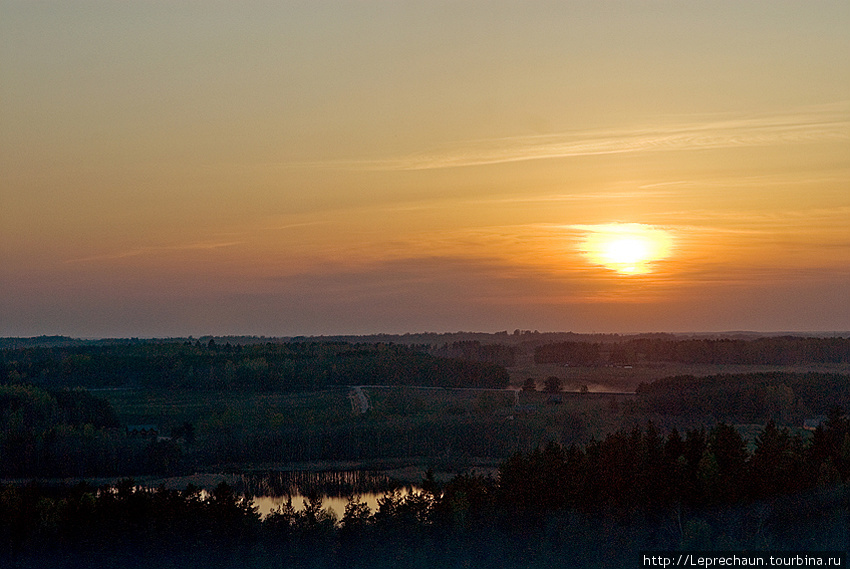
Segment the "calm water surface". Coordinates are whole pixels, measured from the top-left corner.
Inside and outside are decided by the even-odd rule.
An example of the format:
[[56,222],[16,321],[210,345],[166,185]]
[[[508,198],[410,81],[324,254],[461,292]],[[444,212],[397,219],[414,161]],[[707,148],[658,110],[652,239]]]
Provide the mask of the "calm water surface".
[[266,516],[291,500],[295,510],[303,510],[307,496],[317,495],[322,498],[323,508],[333,510],[337,517],[341,519],[350,496],[355,496],[367,504],[372,512],[376,511],[379,499],[389,492],[397,489],[404,495],[419,488],[404,485],[383,473],[366,471],[306,472],[300,471],[294,472],[270,471],[269,472],[244,474],[236,489],[242,495],[251,498],[261,516]]

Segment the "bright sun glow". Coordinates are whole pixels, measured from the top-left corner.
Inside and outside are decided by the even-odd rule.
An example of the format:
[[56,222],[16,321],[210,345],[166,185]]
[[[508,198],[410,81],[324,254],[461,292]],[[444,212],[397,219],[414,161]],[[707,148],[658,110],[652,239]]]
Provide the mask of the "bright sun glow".
[[606,224],[602,225],[582,226],[577,227],[587,233],[580,247],[582,254],[593,264],[600,265],[624,275],[646,274],[654,271],[653,263],[669,256],[672,251],[672,236],[668,231],[647,225],[639,224]]

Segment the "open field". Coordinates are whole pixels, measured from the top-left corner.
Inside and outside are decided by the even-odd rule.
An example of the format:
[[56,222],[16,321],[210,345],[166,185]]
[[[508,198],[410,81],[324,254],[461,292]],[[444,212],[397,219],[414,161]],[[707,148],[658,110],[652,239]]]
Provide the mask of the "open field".
[[263,418],[297,424],[336,421],[347,418],[351,415],[347,389],[293,393],[263,393],[239,391],[210,391],[155,389],[108,389],[95,391],[96,395],[110,401],[124,424],[156,424],[166,428],[179,425],[184,422],[199,423],[213,417],[226,414],[234,418],[238,417],[248,421],[257,421]]

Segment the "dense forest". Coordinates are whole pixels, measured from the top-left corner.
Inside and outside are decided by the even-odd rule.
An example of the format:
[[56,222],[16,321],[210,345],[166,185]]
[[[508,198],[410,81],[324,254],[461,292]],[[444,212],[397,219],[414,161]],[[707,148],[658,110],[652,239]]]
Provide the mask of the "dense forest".
[[[41,385],[74,383],[59,370],[63,361],[101,362],[105,365],[119,353],[148,374],[186,360],[162,358],[149,363],[138,352],[187,354],[226,366],[239,358],[273,351],[265,345],[241,347],[174,344],[147,346],[93,347],[74,350],[46,348],[9,351],[4,354],[13,369],[7,373],[8,384],[0,385],[0,477],[77,477],[158,474],[174,475],[229,465],[321,461],[405,460],[439,457],[447,463],[482,456],[497,460],[546,440],[568,445],[652,419],[665,430],[725,422],[732,424],[762,425],[770,421],[798,429],[807,423],[814,428],[835,404],[850,408],[850,375],[778,372],[701,377],[679,376],[640,385],[634,397],[605,400],[578,396],[565,399],[542,392],[473,392],[464,397],[445,390],[369,389],[372,405],[367,413],[354,413],[347,388],[319,391],[267,391],[245,379],[240,388],[210,390],[174,388],[171,382],[155,383],[155,388],[98,391],[61,387],[41,387],[26,381],[31,370],[54,370],[38,375]],[[381,362],[403,362],[413,350],[389,346],[303,345],[294,350],[319,351],[323,357],[304,357],[320,370],[365,369],[358,379],[367,380]],[[153,437],[133,435],[130,425],[152,422],[158,431]],[[448,370],[465,362],[414,355],[413,361],[437,362]],[[120,405],[122,420],[106,398]]]
[[455,358],[470,361],[488,362],[507,367],[515,366],[518,349],[513,346],[498,344],[484,344],[476,340],[468,340],[447,343],[430,350],[431,354],[442,357]]
[[[204,469],[237,468],[245,464],[412,459],[435,456],[447,461],[467,457],[503,457],[544,435],[521,421],[505,420],[513,410],[513,395],[495,392],[474,393],[467,397],[441,396],[441,390],[414,390],[406,394],[373,392],[374,409],[362,414],[353,413],[347,389],[324,392],[316,395],[254,396],[234,396],[225,392],[181,393],[182,416],[169,416],[152,426],[158,432],[146,435],[133,433],[125,409],[121,425],[116,425],[116,412],[106,400],[83,390],[50,391],[31,385],[0,385],[0,478],[42,478],[135,476],[148,474],[181,475]],[[148,407],[157,407],[147,399],[158,392],[128,390],[119,392]],[[63,412],[62,405],[89,408],[85,416]]]
[[850,338],[822,338],[787,336],[779,336],[750,339],[698,339],[636,338],[614,343],[574,341],[545,344],[535,349],[535,362],[540,363],[554,363],[568,365],[633,365],[651,363],[770,365],[800,365],[816,363],[850,363]]
[[725,374],[705,377],[677,376],[658,380],[638,386],[637,393],[645,411],[662,415],[698,418],[708,417],[722,419],[739,423],[764,423],[769,420],[788,425],[803,425],[806,420],[825,416],[831,407],[838,406],[850,409],[850,376],[839,374],[809,373],[764,372],[747,374]]
[[555,560],[576,567],[637,567],[641,550],[711,549],[728,550],[807,550],[836,551],[846,549],[848,499],[841,484],[850,475],[850,421],[836,408],[808,443],[770,422],[755,439],[752,451],[734,428],[725,424],[662,436],[653,425],[615,433],[583,447],[554,444],[512,456],[501,465],[497,477],[463,474],[440,486],[427,474],[418,492],[387,492],[374,511],[353,495],[340,518],[323,507],[319,496],[311,496],[303,509],[297,511],[290,501],[262,520],[248,500],[239,497],[224,483],[207,495],[190,486],[183,491],[143,488],[126,479],[114,487],[95,488],[82,484],[69,488],[1,486],[0,495],[0,562],[13,568],[112,565],[127,567],[171,566],[190,567],[552,567]]
[[[850,520],[846,484],[850,475],[850,421],[840,408],[850,408],[850,376],[833,373],[766,372],[698,377],[683,375],[642,383],[634,395],[562,394],[530,390],[514,392],[443,389],[461,387],[507,388],[506,366],[533,349],[537,362],[575,366],[651,365],[661,363],[792,365],[848,363],[848,340],[840,338],[681,339],[658,337],[511,345],[467,339],[426,346],[301,340],[289,342],[145,341],[90,342],[43,339],[0,350],[0,477],[24,479],[181,475],[207,468],[238,468],[254,464],[357,460],[424,460],[444,467],[474,457],[491,457],[499,467],[495,477],[461,474],[441,485],[428,476],[412,494],[387,493],[373,512],[355,496],[338,519],[313,495],[301,511],[288,504],[264,519],[226,484],[209,493],[190,487],[182,491],[144,488],[127,479],[114,486],[42,486],[35,482],[0,485],[0,565],[17,569],[102,566],[140,567],[551,567],[556,559],[577,567],[636,567],[638,550],[747,549],[846,550]],[[154,436],[138,436],[127,423],[152,417],[162,418]],[[396,386],[367,388],[370,406],[365,412],[356,406],[352,386]],[[436,389],[399,388],[404,385],[440,387]]]
[[[404,385],[505,388],[509,378],[504,368],[493,364],[432,356],[410,347],[384,344],[364,345],[300,342],[285,344],[217,345],[213,339],[206,343],[142,342],[0,349],[0,437],[0,477],[72,477],[186,473],[198,467],[237,462],[341,460],[406,456],[415,451],[436,455],[448,448],[461,448],[493,439],[487,432],[489,425],[449,413],[446,424],[426,425],[409,420],[390,420],[374,412],[367,418],[353,416],[346,395],[349,385]],[[115,411],[97,389],[139,394],[139,405],[145,408],[156,393],[188,393],[180,405],[190,409],[212,399],[223,403],[204,414],[181,419],[125,421],[120,425]],[[307,408],[281,407],[279,394],[319,393],[330,392],[323,400],[319,394]],[[245,401],[261,402],[263,406],[237,410],[222,394],[246,393]],[[155,423],[153,436],[139,436],[129,429],[132,423]],[[403,416],[409,412],[389,406],[388,411]]]
[[[220,362],[200,360],[187,353],[176,355],[167,349],[153,350],[154,345],[207,347],[211,345],[221,350],[239,353],[243,348],[251,348],[252,357],[265,357],[270,365],[289,359],[294,360],[304,356],[320,358],[346,350],[330,348],[324,350],[318,346],[343,346],[373,349],[380,346],[407,347],[417,352],[445,358],[492,363],[507,367],[514,365],[519,354],[532,353],[536,362],[578,366],[655,364],[664,363],[723,365],[803,365],[817,363],[850,363],[850,337],[826,337],[741,334],[711,337],[652,334],[628,335],[602,334],[546,333],[515,330],[511,335],[506,332],[491,334],[476,333],[418,334],[362,336],[271,338],[240,336],[194,339],[148,340],[124,339],[83,340],[59,336],[45,336],[30,338],[0,338],[0,350],[42,349],[49,348],[66,354],[79,353],[69,349],[108,347],[133,348],[123,354],[154,354],[167,359],[179,358],[196,372],[198,363],[207,368]],[[286,347],[266,353],[269,346]]]
[[305,342],[221,345],[211,340],[205,344],[198,342],[129,342],[101,345],[20,348],[0,350],[0,381],[14,384],[24,382],[50,388],[152,387],[170,389],[232,389],[266,391],[305,391],[352,385],[406,385],[505,388],[510,378],[503,367],[483,362],[433,356],[411,347],[391,344],[360,344]]
[[30,385],[0,385],[0,477],[62,477],[115,476],[128,473],[145,474],[176,472],[182,465],[182,450],[175,442],[130,436],[119,423],[115,412],[108,402],[83,390],[46,390]]

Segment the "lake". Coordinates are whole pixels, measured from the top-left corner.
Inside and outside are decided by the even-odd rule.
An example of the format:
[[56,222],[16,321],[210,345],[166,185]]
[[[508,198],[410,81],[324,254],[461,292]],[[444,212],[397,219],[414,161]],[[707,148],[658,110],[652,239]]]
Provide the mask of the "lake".
[[378,506],[378,500],[388,492],[399,489],[404,496],[411,491],[419,490],[416,486],[406,485],[383,472],[375,471],[343,471],[321,472],[297,471],[270,471],[266,472],[243,474],[234,484],[234,490],[241,495],[251,498],[263,518],[291,499],[293,507],[297,510],[303,509],[304,503],[308,496],[315,495],[322,497],[323,507],[333,510],[341,519],[350,496],[357,496],[374,512]]

